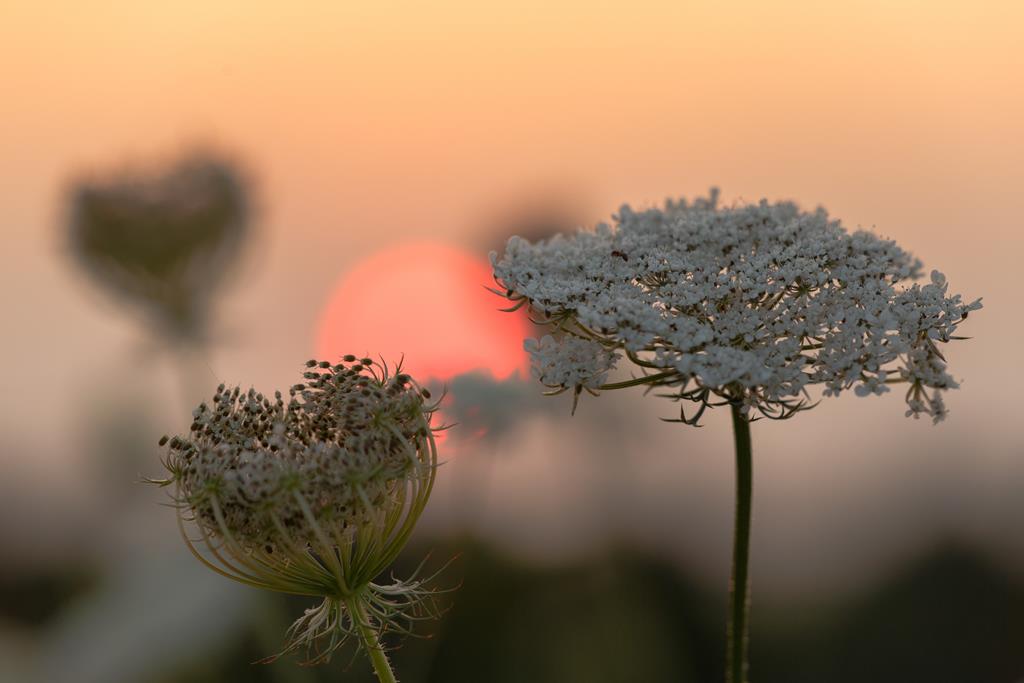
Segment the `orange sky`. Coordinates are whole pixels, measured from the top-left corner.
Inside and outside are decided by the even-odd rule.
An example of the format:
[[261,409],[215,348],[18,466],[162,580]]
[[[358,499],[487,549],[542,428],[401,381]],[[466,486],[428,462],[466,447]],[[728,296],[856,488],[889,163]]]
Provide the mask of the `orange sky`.
[[[499,9],[494,3],[164,3],[67,3],[59,10],[30,3],[1,10],[0,115],[4,187],[32,188],[24,169],[53,174],[127,154],[146,154],[190,138],[213,138],[241,151],[273,182],[285,183],[293,203],[331,202],[316,209],[337,214],[351,200],[362,213],[374,207],[391,223],[413,217],[408,207],[385,207],[399,186],[411,202],[433,202],[445,230],[459,230],[454,220],[464,206],[519,187],[557,182],[640,202],[729,180],[726,191],[756,196],[801,193],[804,200],[857,205],[858,195],[918,197],[986,187],[1010,195],[1000,182],[1022,150],[1018,123],[1024,116],[1024,54],[1018,34],[1024,15],[1019,2],[677,2],[653,3],[520,3]],[[853,218],[879,221],[876,210]],[[303,221],[295,229],[316,229]]]
[[[952,422],[941,429],[903,422],[898,398],[878,404],[851,400],[801,422],[793,441],[803,443],[836,426],[836,415],[871,419],[871,430],[848,428],[851,439],[902,434],[922,448],[939,448],[975,433],[983,435],[971,458],[996,482],[1024,448],[1015,424],[1021,334],[1019,256],[1024,240],[1017,206],[1024,181],[1024,3],[1000,2],[612,2],[425,3],[357,2],[292,3],[184,1],[169,3],[108,2],[4,3],[0,10],[0,220],[7,257],[0,272],[5,390],[0,401],[0,458],[19,449],[72,458],[82,395],[139,375],[129,360],[141,336],[136,326],[73,273],[60,243],[61,191],[70,176],[84,169],[172,152],[184,143],[213,140],[243,160],[257,181],[262,243],[222,310],[226,341],[210,357],[211,372],[226,380],[286,387],[299,364],[313,352],[316,323],[338,277],[372,251],[409,239],[436,239],[480,249],[495,242],[493,217],[560,197],[579,222],[593,223],[627,202],[647,204],[721,185],[725,199],[792,198],[807,206],[822,204],[849,226],[873,226],[948,274],[953,290],[985,298],[986,309],[970,320],[971,340],[950,351],[954,374],[967,380],[949,399]],[[61,393],[51,399],[46,377],[60,377]],[[47,423],[37,407],[44,402],[57,417]]]
[[[992,297],[1011,286],[1009,254],[1022,244],[1013,205],[1020,192],[1024,110],[1024,5],[1012,2],[879,2],[804,2],[524,3],[348,3],[196,2],[6,3],[0,13],[0,217],[9,253],[18,253],[4,273],[5,306],[21,321],[25,337],[10,340],[16,349],[39,349],[33,339],[52,335],[66,317],[88,326],[60,255],[61,190],[71,174],[87,168],[172,152],[183,143],[212,141],[239,155],[258,182],[264,258],[237,304],[255,313],[258,294],[288,323],[311,329],[333,283],[357,258],[404,238],[439,238],[478,246],[496,241],[482,236],[481,222],[533,201],[563,197],[582,223],[602,219],[624,201],[642,204],[720,184],[727,198],[791,197],[807,205],[823,204],[849,225],[873,225],[945,270],[966,295]],[[23,280],[32,279],[51,316],[13,294]]]

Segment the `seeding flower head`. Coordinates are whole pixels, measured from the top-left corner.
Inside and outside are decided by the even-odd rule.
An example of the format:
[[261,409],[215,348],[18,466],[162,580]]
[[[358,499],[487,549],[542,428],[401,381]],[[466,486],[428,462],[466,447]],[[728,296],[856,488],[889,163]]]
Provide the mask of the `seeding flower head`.
[[[922,264],[894,243],[864,231],[848,232],[822,208],[806,213],[789,201],[720,207],[716,188],[706,198],[666,202],[663,208],[637,211],[623,205],[611,225],[535,243],[511,237],[502,256],[491,254],[495,278],[514,309],[524,306],[553,333],[524,345],[532,357],[534,374],[555,393],[572,389],[575,394],[634,385],[670,387],[670,398],[698,403],[698,414],[680,419],[694,425],[708,406],[729,402],[771,418],[783,418],[810,407],[809,387],[821,384],[827,397],[852,388],[857,395],[882,394],[894,383],[907,383],[907,415],[929,414],[936,423],[947,414],[940,392],[957,387],[938,345],[957,338],[957,328],[971,311],[981,308],[981,299],[968,303],[949,293],[945,277],[935,270],[924,285],[914,281],[922,276]],[[625,356],[643,375],[622,383],[606,384],[607,374]]]
[[370,360],[346,356],[343,363],[308,361],[303,383],[291,387],[286,400],[279,391],[271,398],[254,391],[219,386],[210,404],[202,403],[195,411],[189,434],[160,440],[168,449],[164,464],[171,476],[155,483],[172,487],[183,536],[194,555],[215,571],[245,584],[288,593],[324,597],[321,607],[310,610],[292,627],[285,652],[304,646],[318,649],[313,661],[323,661],[360,626],[352,612],[355,601],[378,631],[399,627],[400,618],[416,618],[431,595],[417,579],[384,586],[372,581],[390,565],[405,544],[430,495],[438,459],[429,420],[436,406],[410,376]]
[[142,308],[167,335],[178,340],[201,340],[207,326],[212,293],[238,263],[241,249],[249,235],[249,198],[244,176],[231,162],[210,153],[195,152],[169,165],[146,170],[130,169],[80,180],[69,191],[68,249],[80,266],[109,292]]

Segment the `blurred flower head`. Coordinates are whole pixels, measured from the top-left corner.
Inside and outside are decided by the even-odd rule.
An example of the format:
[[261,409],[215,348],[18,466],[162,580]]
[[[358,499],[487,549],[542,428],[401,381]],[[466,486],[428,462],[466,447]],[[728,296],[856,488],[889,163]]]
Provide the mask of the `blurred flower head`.
[[528,383],[515,375],[506,379],[497,379],[489,372],[475,371],[455,376],[445,384],[436,381],[439,396],[443,395],[441,410],[444,417],[458,428],[450,432],[453,438],[462,441],[484,439],[492,443],[515,431],[527,419],[537,416],[547,414],[549,406],[537,396]]
[[94,177],[79,181],[70,191],[69,248],[80,266],[108,291],[142,308],[167,336],[179,340],[201,340],[206,330],[212,293],[234,266],[249,230],[249,201],[242,175],[230,162],[206,152],[195,152],[166,167],[149,170],[124,169],[104,177]]
[[[858,395],[881,394],[893,383],[907,383],[908,415],[928,414],[937,422],[946,414],[940,391],[957,387],[937,344],[956,339],[957,328],[971,311],[981,308],[980,300],[965,304],[959,295],[949,295],[944,275],[934,270],[927,285],[912,282],[921,276],[921,263],[895,244],[864,231],[848,232],[822,209],[806,213],[790,202],[719,207],[715,188],[705,198],[667,202],[663,208],[637,212],[623,205],[611,226],[603,223],[594,231],[532,243],[513,236],[501,257],[491,254],[496,279],[514,308],[524,306],[555,334],[527,343],[536,376],[556,393],[572,388],[576,394],[639,384],[670,388],[669,397],[698,404],[696,416],[679,418],[694,425],[707,406],[732,402],[771,418],[785,418],[810,406],[808,387],[819,383],[830,396],[852,387]],[[625,355],[644,375],[629,381],[606,384],[606,374]]]
[[295,623],[284,651],[304,647],[318,649],[314,660],[325,660],[359,627],[351,611],[367,611],[371,626],[382,631],[423,608],[430,594],[417,579],[382,586],[373,582],[401,552],[427,502],[434,482],[437,458],[430,422],[434,408],[410,376],[369,360],[346,356],[343,363],[308,361],[304,382],[291,387],[287,401],[278,391],[272,399],[254,391],[219,387],[211,403],[198,406],[188,435],[162,439],[168,450],[164,464],[171,476],[155,483],[172,486],[183,537],[195,556],[217,572],[248,585],[288,593],[324,597],[324,602]]

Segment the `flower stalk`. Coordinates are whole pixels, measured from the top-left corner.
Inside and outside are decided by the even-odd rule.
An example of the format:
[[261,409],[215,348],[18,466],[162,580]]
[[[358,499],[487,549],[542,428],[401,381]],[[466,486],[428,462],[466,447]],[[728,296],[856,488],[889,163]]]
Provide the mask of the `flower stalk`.
[[748,646],[749,642],[749,552],[751,529],[752,491],[752,453],[750,427],[749,422],[737,404],[731,404],[731,412],[736,454],[736,500],[731,578],[730,582],[727,630],[726,683],[747,683],[747,674],[749,666]]
[[346,601],[346,605],[357,627],[357,631],[363,648],[367,653],[378,679],[382,683],[397,683],[397,679],[391,668],[390,663],[375,631],[370,625],[363,607],[358,599],[352,598]]

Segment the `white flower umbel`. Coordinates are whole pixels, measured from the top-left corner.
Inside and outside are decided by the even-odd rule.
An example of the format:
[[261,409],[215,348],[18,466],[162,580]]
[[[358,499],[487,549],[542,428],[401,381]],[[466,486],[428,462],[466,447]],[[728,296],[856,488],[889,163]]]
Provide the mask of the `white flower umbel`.
[[576,398],[581,388],[593,393],[604,384],[608,373],[616,364],[617,356],[601,345],[590,340],[571,336],[560,339],[556,339],[549,334],[539,340],[527,339],[524,343],[524,347],[531,357],[533,374],[546,386],[552,389],[548,394],[552,395],[561,393],[569,388],[574,388]]
[[944,275],[933,270],[929,285],[916,284],[922,264],[894,243],[864,231],[849,233],[822,209],[803,213],[793,203],[767,203],[718,208],[715,189],[708,196],[690,203],[683,200],[641,212],[622,206],[612,225],[534,244],[512,237],[502,257],[492,254],[495,277],[515,307],[528,305],[535,316],[563,334],[528,346],[543,383],[562,389],[602,389],[605,372],[623,354],[643,372],[642,384],[674,387],[676,399],[697,402],[698,415],[682,420],[695,423],[704,409],[715,402],[739,403],[745,414],[752,409],[767,417],[786,417],[809,405],[811,385],[821,385],[828,396],[853,387],[858,395],[883,394],[893,383],[907,383],[909,415],[929,414],[936,423],[946,415],[938,392],[956,387],[937,345],[957,338],[957,328],[971,311],[981,308],[980,299],[966,304],[959,295],[948,295]]
[[[510,311],[526,306],[536,322],[547,327],[550,335],[526,342],[538,378],[555,393],[571,389],[575,394],[642,385],[664,389],[663,395],[680,402],[679,421],[696,426],[708,406],[730,405],[736,437],[738,473],[738,503],[730,618],[729,681],[746,680],[746,557],[749,532],[750,480],[750,422],[761,417],[784,419],[815,405],[810,390],[817,384],[826,397],[851,389],[859,396],[882,394],[895,384],[906,384],[907,416],[929,415],[936,424],[947,415],[941,392],[958,387],[938,346],[957,338],[958,327],[981,303],[949,294],[945,276],[932,270],[929,283],[918,284],[923,265],[891,241],[861,230],[849,233],[822,209],[807,213],[788,201],[719,207],[716,188],[705,199],[668,201],[663,208],[637,211],[623,205],[611,225],[535,243],[511,237],[503,255],[491,254],[498,294],[511,301]],[[624,356],[636,369],[633,379],[607,384],[607,372]],[[687,401],[696,405],[691,415],[682,410]]]
[[393,562],[406,543],[430,495],[438,462],[430,420],[436,405],[426,403],[429,396],[409,376],[367,359],[346,356],[343,363],[308,361],[303,383],[292,387],[286,400],[279,391],[272,399],[256,392],[219,387],[211,403],[197,407],[189,434],[160,440],[169,449],[164,463],[171,476],[155,483],[172,487],[183,539],[196,557],[214,571],[247,585],[293,594],[323,597],[321,605],[308,611],[290,628],[284,653],[305,647],[311,662],[322,662],[353,635],[367,652],[381,681],[394,680],[378,637],[384,630],[405,630],[403,625],[432,611],[432,594],[418,578],[381,585],[374,581]]

